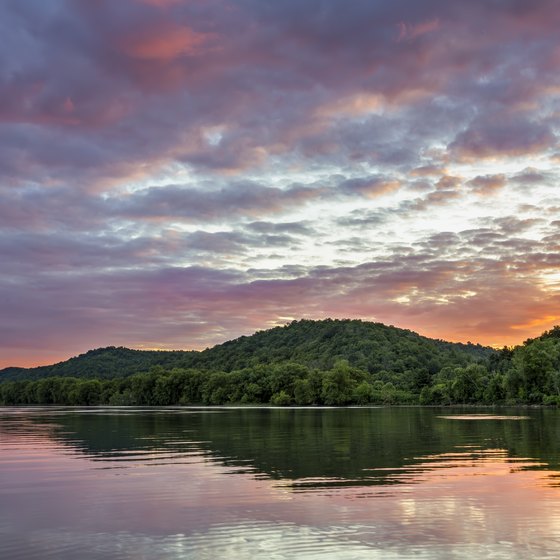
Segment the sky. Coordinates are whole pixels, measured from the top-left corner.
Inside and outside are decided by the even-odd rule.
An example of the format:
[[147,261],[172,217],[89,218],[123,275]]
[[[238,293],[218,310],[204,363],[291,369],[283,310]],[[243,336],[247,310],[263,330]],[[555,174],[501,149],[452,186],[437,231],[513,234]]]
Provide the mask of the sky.
[[56,362],[93,348],[111,345],[143,349],[199,349],[301,318],[359,318],[410,329],[426,336],[497,346],[518,344],[560,322],[560,148],[560,10],[554,0],[148,0],[2,0],[0,10],[0,366],[29,366]]

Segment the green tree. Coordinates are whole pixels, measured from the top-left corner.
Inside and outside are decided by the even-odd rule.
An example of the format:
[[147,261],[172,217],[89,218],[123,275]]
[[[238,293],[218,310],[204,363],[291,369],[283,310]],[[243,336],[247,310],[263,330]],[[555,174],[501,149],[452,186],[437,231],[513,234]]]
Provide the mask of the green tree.
[[292,404],[292,398],[283,389],[273,395],[270,401],[272,405],[277,406],[287,406]]
[[323,380],[322,395],[323,402],[327,405],[341,405],[348,404],[352,399],[352,394],[356,384],[355,380],[351,377],[351,370],[347,362],[341,361],[336,364],[334,368],[326,373]]
[[499,403],[505,400],[506,396],[505,377],[503,374],[496,373],[490,377],[489,382],[487,386],[484,391],[483,397],[485,402],[490,404],[495,403]]
[[362,381],[355,389],[351,400],[357,404],[364,405],[372,402],[374,398],[374,390],[372,385],[366,381]]
[[484,391],[483,377],[487,375],[487,370],[483,365],[472,364],[464,368],[457,368],[455,371],[455,379],[451,386],[451,393],[454,401],[460,403],[473,403],[481,400],[483,389]]
[[514,367],[519,371],[523,385],[524,393],[527,399],[534,402],[541,402],[544,391],[551,386],[552,375],[557,368],[559,353],[558,339],[554,338],[547,338],[545,339],[537,339],[518,349],[514,356],[513,361]]
[[315,396],[312,385],[309,379],[296,379],[294,383],[294,400],[296,404],[301,405],[309,405],[315,403]]

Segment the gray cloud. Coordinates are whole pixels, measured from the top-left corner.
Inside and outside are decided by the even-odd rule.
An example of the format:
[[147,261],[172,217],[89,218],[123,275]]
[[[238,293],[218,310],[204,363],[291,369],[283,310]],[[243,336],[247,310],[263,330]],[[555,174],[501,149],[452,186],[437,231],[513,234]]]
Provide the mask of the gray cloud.
[[[267,326],[288,316],[355,316],[383,320],[441,336],[493,339],[500,331],[521,340],[560,314],[556,288],[546,284],[546,273],[558,266],[556,170],[547,166],[557,160],[559,44],[560,11],[552,0],[526,2],[396,1],[390,2],[218,0],[170,3],[166,6],[128,0],[118,2],[7,0],[0,5],[0,194],[0,318],[2,355],[37,356],[35,348],[63,353],[103,344],[201,346]],[[526,155],[535,160],[527,169]]]

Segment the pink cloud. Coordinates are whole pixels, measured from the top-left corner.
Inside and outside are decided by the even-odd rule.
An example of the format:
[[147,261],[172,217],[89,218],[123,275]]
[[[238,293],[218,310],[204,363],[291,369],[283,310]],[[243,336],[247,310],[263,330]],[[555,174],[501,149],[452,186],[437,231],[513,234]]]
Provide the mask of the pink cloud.
[[397,41],[400,42],[406,40],[412,40],[423,35],[434,32],[440,28],[441,24],[439,19],[435,19],[415,24],[412,24],[403,22],[399,22],[398,27],[398,36]]
[[[532,199],[533,191],[559,183],[556,170],[527,169],[505,177],[506,172],[469,169],[469,163],[515,163],[520,156],[557,157],[558,32],[560,13],[554,1],[480,3],[442,0],[379,2],[308,2],[129,0],[119,1],[21,2],[10,0],[0,5],[0,29],[4,47],[0,55],[0,304],[2,354],[38,360],[36,352],[70,352],[101,344],[203,346],[274,323],[283,316],[358,316],[408,326],[427,334],[492,342],[522,340],[557,315],[558,298],[539,275],[557,264],[557,234],[549,230],[537,243],[537,222],[494,221],[466,232],[440,232],[399,249],[376,239],[433,226],[429,213],[443,207],[460,208],[467,194],[487,195],[517,188],[511,207],[487,208],[494,217],[516,218],[521,208],[529,218],[558,215],[557,203]],[[313,250],[315,268],[302,269],[287,258],[277,267],[255,270],[255,247],[277,260],[276,248],[298,243],[276,231],[250,230],[248,224],[277,219],[297,223],[320,203],[322,216],[306,226],[307,251]],[[321,254],[325,232],[336,234],[338,247],[350,246],[345,270]],[[418,198],[390,206],[391,197],[409,176],[423,178],[410,186]],[[366,250],[379,259],[360,268]],[[524,226],[530,225],[531,239],[521,239]]]
[[[280,270],[267,279],[255,280],[245,273],[196,267],[112,272],[86,271],[76,279],[62,273],[30,278],[3,289],[5,297],[1,315],[12,317],[9,328],[1,332],[7,356],[14,356],[14,347],[24,354],[28,339],[35,353],[59,351],[61,357],[93,346],[114,345],[171,348],[200,348],[283,322],[283,317],[309,318],[350,317],[380,321],[410,329],[432,337],[499,345],[518,343],[550,326],[560,314],[560,296],[535,282],[535,276],[544,268],[542,259],[526,260],[519,274],[512,275],[512,259],[504,257],[501,261],[485,258],[437,260],[429,253],[403,254],[390,259],[357,266],[334,268],[319,267],[302,271],[295,278],[283,278]],[[29,293],[24,300],[17,295],[22,285]],[[459,251],[457,240],[450,241]]]
[[134,31],[119,39],[119,47],[126,55],[143,60],[163,61],[183,56],[192,56],[201,53],[211,36],[207,34],[199,33],[185,26],[180,26],[168,23],[158,26]]

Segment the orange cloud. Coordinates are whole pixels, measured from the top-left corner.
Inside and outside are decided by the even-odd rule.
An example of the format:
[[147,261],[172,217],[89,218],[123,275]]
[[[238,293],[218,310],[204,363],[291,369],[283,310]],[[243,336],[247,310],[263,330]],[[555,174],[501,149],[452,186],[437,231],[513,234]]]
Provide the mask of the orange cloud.
[[123,52],[130,57],[145,60],[168,60],[187,55],[191,56],[200,52],[202,46],[209,39],[209,35],[196,32],[188,27],[169,24],[155,28],[147,29],[125,36],[119,45]]
[[447,175],[447,170],[445,167],[441,167],[436,165],[430,164],[431,165],[426,165],[418,167],[412,170],[409,174],[414,177],[438,176],[439,175]]
[[374,112],[380,112],[384,109],[386,102],[382,95],[369,93],[359,93],[340,98],[329,102],[319,107],[316,112],[318,116],[328,118],[346,116],[355,117]]
[[506,185],[506,176],[503,174],[496,174],[494,175],[478,176],[468,182],[468,185],[472,187],[472,192],[480,196],[488,196],[494,194]]
[[520,330],[530,329],[536,327],[540,327],[547,326],[552,327],[556,323],[560,321],[560,315],[546,315],[544,316],[535,318],[523,324],[519,324],[511,325],[511,329]]

